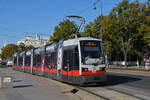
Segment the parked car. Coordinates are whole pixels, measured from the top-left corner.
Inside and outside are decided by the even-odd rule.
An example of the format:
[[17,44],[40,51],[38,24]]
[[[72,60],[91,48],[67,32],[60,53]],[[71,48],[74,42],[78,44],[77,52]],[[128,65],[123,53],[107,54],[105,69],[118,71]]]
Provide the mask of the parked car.
[[12,61],[8,61],[7,64],[7,66],[12,66],[13,64],[13,62]]
[[7,63],[7,61],[5,60],[1,60],[0,64],[2,65],[6,65]]

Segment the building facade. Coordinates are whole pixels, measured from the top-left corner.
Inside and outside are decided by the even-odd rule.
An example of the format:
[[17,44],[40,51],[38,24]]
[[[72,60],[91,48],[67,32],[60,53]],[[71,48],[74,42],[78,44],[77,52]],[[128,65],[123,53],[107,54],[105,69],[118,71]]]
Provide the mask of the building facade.
[[31,45],[35,47],[36,48],[37,47],[41,47],[45,45],[46,45],[46,44],[49,40],[49,36],[41,36],[37,34],[34,36],[26,36],[25,39],[21,40],[20,39],[17,43],[18,46],[20,43],[23,43],[27,46]]

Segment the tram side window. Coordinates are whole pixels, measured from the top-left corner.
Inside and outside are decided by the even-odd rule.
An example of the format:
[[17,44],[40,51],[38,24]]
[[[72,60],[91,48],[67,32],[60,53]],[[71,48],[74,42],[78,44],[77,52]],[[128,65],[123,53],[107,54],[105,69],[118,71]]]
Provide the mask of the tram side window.
[[23,57],[19,57],[19,65],[23,65]]
[[40,54],[38,55],[37,56],[37,66],[40,67],[41,65],[42,60],[41,62],[42,59],[41,58],[41,54]]
[[73,66],[74,70],[79,70],[79,56],[78,47],[76,47],[73,52],[73,64],[74,68]]
[[51,63],[51,67],[54,68],[55,68],[54,65],[54,52],[51,53],[51,59],[50,57]]
[[25,58],[25,64],[26,66],[30,66],[31,60],[30,54],[29,56],[28,54]]
[[79,58],[78,47],[75,48],[70,50],[65,50],[63,56],[63,69],[67,70],[66,67],[69,66],[69,71],[72,70],[79,70]]
[[57,52],[48,52],[45,57],[45,63],[48,68],[49,65],[49,68],[57,68]]
[[52,61],[53,68],[57,68],[57,53],[55,52],[52,53],[52,59],[51,57]]
[[34,66],[39,67],[41,66],[41,54],[35,54],[34,57]]
[[14,57],[14,65],[17,65],[17,57]]
[[50,64],[50,60],[51,54],[50,53],[46,53],[45,58],[45,65],[47,68]]
[[55,52],[54,55],[54,63],[56,69],[57,67],[57,52]]
[[36,56],[34,54],[33,59],[33,66],[36,66]]

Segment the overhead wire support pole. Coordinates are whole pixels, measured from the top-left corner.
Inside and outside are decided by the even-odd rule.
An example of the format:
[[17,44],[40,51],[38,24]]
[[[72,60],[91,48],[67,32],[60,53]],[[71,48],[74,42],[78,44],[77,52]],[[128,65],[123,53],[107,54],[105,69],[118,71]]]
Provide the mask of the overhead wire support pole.
[[102,34],[103,30],[103,26],[102,23],[103,25],[102,21],[103,17],[102,19],[103,15],[103,11],[102,13],[103,9],[102,0],[100,0],[101,8],[101,25],[100,32],[102,42],[103,40],[103,32]]
[[100,12],[100,37],[102,41],[103,39],[103,32],[102,34],[103,30],[103,24],[102,26],[103,22],[102,24],[103,14],[103,9],[102,0],[97,0],[97,1],[93,3],[94,7],[94,10],[96,10],[96,5],[99,1],[100,3],[100,7],[101,5]]
[[[96,10],[96,5],[98,2],[100,2],[100,6],[102,7],[100,8],[100,38],[102,42],[102,46],[103,46],[103,23],[102,23],[102,20],[103,20],[103,4],[102,4],[102,0],[97,0],[96,2],[94,2],[94,5],[95,7],[94,8]],[[106,65],[108,65],[108,62],[106,61]],[[104,52],[104,51],[103,51]],[[107,56],[106,57],[107,57]],[[107,58],[106,58],[107,59]]]

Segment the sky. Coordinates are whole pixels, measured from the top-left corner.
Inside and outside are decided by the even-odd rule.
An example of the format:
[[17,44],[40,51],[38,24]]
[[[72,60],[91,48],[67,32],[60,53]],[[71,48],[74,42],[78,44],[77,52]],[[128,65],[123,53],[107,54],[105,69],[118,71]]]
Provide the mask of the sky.
[[[12,43],[16,44],[18,40],[22,40],[27,34],[28,33],[34,33],[52,35],[54,31],[54,27],[60,23],[65,17],[66,16],[72,15],[76,15],[81,16],[85,18],[87,24],[91,21],[92,21],[96,18],[101,14],[100,9],[102,3],[103,13],[104,15],[108,15],[112,8],[116,6],[118,3],[122,1],[123,0],[101,0],[101,4],[99,1],[96,5],[96,10],[93,9],[93,3],[98,0],[0,0],[0,48],[2,48],[4,44],[5,43],[10,44],[8,43]],[[145,2],[147,0],[138,0],[141,2]],[[130,2],[131,2],[135,0],[130,0]]]

